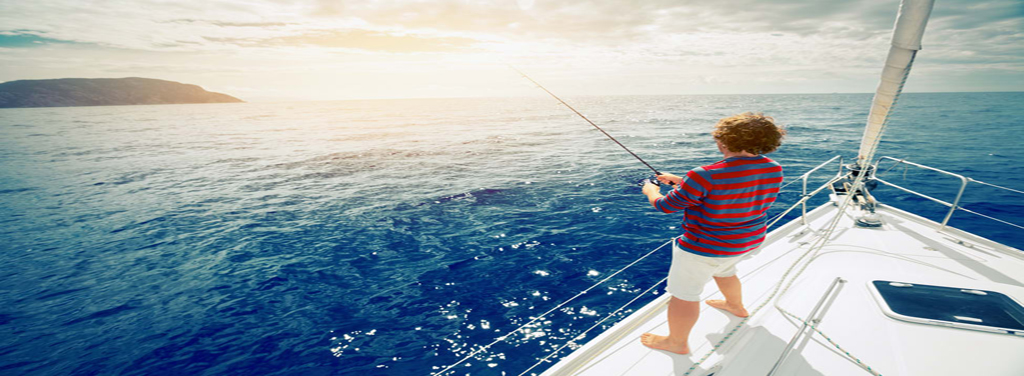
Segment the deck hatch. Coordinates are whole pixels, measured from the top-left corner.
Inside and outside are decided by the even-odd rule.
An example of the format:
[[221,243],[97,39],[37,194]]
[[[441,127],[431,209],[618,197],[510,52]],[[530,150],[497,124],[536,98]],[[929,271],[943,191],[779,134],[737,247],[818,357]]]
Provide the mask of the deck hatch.
[[876,280],[871,283],[876,297],[887,315],[897,319],[921,323],[988,331],[1016,333],[1024,330],[1024,308],[1017,301],[1002,293],[984,290],[927,285],[902,282]]

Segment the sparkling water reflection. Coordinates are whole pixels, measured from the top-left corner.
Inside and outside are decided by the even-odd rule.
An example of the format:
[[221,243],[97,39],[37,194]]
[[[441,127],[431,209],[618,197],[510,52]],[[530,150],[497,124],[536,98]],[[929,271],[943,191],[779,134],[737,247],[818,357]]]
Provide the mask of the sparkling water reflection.
[[[176,375],[183,374],[424,374],[441,369],[596,282],[677,234],[677,219],[651,210],[634,183],[648,173],[642,165],[551,99],[465,99],[21,109],[0,110],[0,261],[0,371],[5,374],[47,375],[80,374]],[[854,154],[871,95],[843,95],[803,95],[569,98],[579,109],[659,169],[673,173],[716,160],[709,127],[720,117],[747,110],[765,111],[790,128],[786,146],[774,156],[793,177],[835,154]],[[1024,149],[1015,133],[1024,95],[1019,93],[905,94],[880,152],[1021,189]],[[665,276],[668,252],[656,255],[459,367],[459,374],[519,373]],[[1024,222],[1021,198],[978,185],[963,198],[968,208],[1017,223]],[[1024,238],[1011,229],[958,213],[950,224],[1020,247]],[[941,199],[953,196],[959,182],[908,169],[905,182]],[[945,214],[941,206],[884,188],[877,193],[881,200],[935,219]],[[779,196],[783,204],[797,200],[799,183]],[[887,175],[901,182],[902,169]],[[625,316],[647,299],[619,314]]]

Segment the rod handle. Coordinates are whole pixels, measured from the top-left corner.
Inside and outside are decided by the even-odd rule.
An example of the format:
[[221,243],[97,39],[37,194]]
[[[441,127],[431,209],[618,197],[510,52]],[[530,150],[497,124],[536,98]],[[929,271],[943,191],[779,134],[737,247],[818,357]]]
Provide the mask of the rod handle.
[[[675,186],[676,185],[675,183],[670,181],[668,184],[671,186]],[[655,184],[660,185],[660,181],[658,181],[655,177],[654,182],[655,180]],[[656,172],[656,176],[664,175],[662,173],[658,172]]]

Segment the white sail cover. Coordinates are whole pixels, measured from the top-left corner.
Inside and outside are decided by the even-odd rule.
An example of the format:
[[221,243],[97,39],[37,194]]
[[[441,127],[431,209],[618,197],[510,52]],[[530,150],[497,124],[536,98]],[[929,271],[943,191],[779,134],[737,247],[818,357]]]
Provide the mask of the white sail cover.
[[916,52],[921,49],[921,42],[926,24],[933,6],[933,0],[902,0],[894,28],[891,45],[881,77],[880,83],[876,91],[858,154],[858,162],[863,166],[869,165],[873,159],[874,155],[890,114],[909,74]]

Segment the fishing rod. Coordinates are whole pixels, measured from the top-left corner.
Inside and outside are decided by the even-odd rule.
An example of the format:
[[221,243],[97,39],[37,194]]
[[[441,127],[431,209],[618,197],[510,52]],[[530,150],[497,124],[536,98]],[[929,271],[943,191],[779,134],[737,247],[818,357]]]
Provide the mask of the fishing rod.
[[[661,173],[649,164],[604,130],[559,97],[534,80],[518,69],[513,66],[509,65],[509,67],[540,88],[571,110],[576,114],[617,144],[634,157],[655,173],[655,175],[663,175]],[[658,182],[655,178],[652,182],[654,184],[658,184]],[[670,185],[674,185],[671,182]]]

